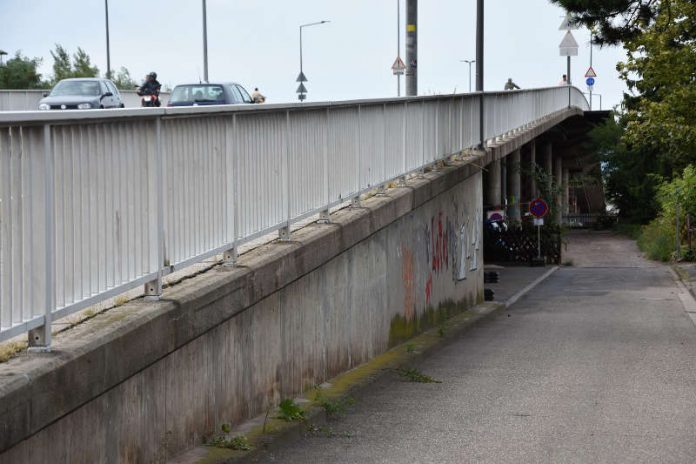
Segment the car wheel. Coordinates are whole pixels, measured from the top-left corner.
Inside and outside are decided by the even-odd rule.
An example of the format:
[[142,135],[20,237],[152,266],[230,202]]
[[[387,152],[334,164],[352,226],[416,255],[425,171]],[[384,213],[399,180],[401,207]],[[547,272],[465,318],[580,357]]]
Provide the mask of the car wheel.
[[99,109],[104,109],[104,106],[102,105],[100,105]]
[[125,106],[122,102],[120,105],[120,108],[125,108]]

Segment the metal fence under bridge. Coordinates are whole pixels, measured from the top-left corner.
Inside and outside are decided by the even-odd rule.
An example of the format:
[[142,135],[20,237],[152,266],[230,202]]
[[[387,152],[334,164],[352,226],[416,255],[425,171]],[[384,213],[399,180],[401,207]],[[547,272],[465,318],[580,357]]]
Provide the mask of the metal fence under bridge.
[[[479,143],[480,94],[469,94],[336,103],[85,111],[0,113],[0,341],[30,331],[30,343],[41,346],[50,344],[50,322],[144,284],[146,294],[159,295],[163,275],[220,254],[231,260],[240,244],[274,231],[287,235],[290,225],[391,181]],[[486,139],[505,134],[572,106],[587,110],[587,102],[578,88],[559,87],[527,91],[484,94]]]

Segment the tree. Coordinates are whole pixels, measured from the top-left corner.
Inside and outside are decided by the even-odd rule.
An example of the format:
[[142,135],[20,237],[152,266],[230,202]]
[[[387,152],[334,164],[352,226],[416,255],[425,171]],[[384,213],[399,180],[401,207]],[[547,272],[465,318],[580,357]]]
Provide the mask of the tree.
[[578,23],[594,30],[596,43],[613,45],[630,40],[640,35],[645,27],[651,24],[657,16],[661,2],[657,0],[551,0],[552,3],[560,5],[573,15]]
[[72,55],[72,60],[67,50],[61,44],[56,44],[55,51],[50,51],[54,61],[53,68],[53,82],[55,83],[63,79],[79,77],[97,77],[99,73],[98,67],[92,65],[90,57],[82,48],[78,47],[77,52]]
[[131,90],[136,87],[138,87],[138,83],[132,78],[128,69],[122,66],[119,71],[115,75],[113,79],[112,79],[118,89],[123,90]]
[[9,59],[3,66],[0,66],[0,88],[7,89],[31,89],[45,87],[41,79],[41,74],[38,73],[38,67],[41,63],[41,58],[35,58],[32,59],[22,56],[21,52],[17,51],[13,58]]
[[50,52],[54,60],[53,67],[53,81],[57,82],[63,79],[72,77],[72,67],[70,57],[67,51],[60,44],[56,44],[55,51]]
[[696,4],[688,0],[663,0],[658,6],[656,19],[638,36],[626,42],[627,60],[618,64],[618,70],[631,91],[637,94],[638,98],[627,97],[626,128],[624,140],[627,144],[658,154],[671,166],[670,176],[681,173],[686,166],[696,161]]
[[78,47],[77,52],[73,56],[73,69],[72,71],[73,77],[97,77],[99,74],[99,70],[96,66],[92,66],[90,57],[82,48]]

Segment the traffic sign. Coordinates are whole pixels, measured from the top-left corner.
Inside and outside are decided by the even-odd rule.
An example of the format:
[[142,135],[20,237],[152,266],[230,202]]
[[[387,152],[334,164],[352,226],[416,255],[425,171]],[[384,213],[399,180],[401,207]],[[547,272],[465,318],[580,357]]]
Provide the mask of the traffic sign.
[[567,13],[564,19],[559,28],[559,30],[567,30],[565,31],[575,30],[579,29],[579,25],[578,27],[577,22],[570,13]]
[[586,78],[596,78],[597,76],[596,72],[595,71],[591,65],[585,75]]
[[568,30],[561,43],[559,46],[560,52],[560,56],[578,56],[579,45],[570,30]]
[[394,75],[403,75],[406,69],[406,66],[400,56],[398,56],[393,64],[391,68],[393,72]]
[[594,86],[595,82],[595,79],[593,77],[589,77],[586,79],[586,83],[588,87],[590,87]]
[[300,83],[296,92],[296,93],[301,94],[307,93],[307,90],[305,86],[304,87],[304,83]]
[[308,81],[304,73],[301,71],[296,80],[296,82],[301,82],[299,83],[307,82],[309,82]]
[[539,219],[545,217],[549,211],[549,207],[547,203],[541,198],[537,198],[531,202],[529,208],[529,212],[535,217]]

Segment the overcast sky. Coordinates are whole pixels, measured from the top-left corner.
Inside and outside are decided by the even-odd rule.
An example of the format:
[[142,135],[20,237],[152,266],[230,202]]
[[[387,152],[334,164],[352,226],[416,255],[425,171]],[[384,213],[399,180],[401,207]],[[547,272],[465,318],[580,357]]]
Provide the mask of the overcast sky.
[[[236,81],[248,88],[259,86],[272,102],[295,101],[296,78],[299,68],[298,25],[321,20],[331,20],[330,24],[305,29],[304,68],[308,79],[309,99],[314,101],[395,96],[396,80],[389,69],[396,56],[396,0],[208,0],[209,58],[210,80]],[[198,81],[202,73],[202,45],[201,0],[110,0],[111,46],[112,68],[127,67],[138,81],[147,72],[155,70],[166,85]],[[524,88],[556,85],[565,71],[565,58],[559,57],[558,46],[564,34],[558,29],[564,15],[562,10],[545,0],[486,0],[486,55],[485,90],[501,90],[508,76]],[[32,57],[43,57],[42,73],[50,76],[52,61],[49,51],[58,42],[72,52],[79,46],[85,49],[103,74],[106,64],[103,0],[0,0],[0,48],[12,53],[17,49]],[[424,94],[468,91],[468,66],[458,60],[475,58],[475,0],[420,0],[419,9],[419,93]],[[622,48],[594,49],[594,67],[598,74],[595,92],[603,94],[604,109],[620,102],[624,87],[614,66],[625,57]],[[573,32],[581,46],[580,55],[573,59],[573,83],[580,84],[589,65],[589,32],[581,30]]]

